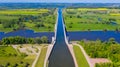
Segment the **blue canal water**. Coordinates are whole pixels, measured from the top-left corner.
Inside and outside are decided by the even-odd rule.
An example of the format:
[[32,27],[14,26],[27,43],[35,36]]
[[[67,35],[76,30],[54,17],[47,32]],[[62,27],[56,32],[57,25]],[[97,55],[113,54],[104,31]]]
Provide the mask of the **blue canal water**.
[[71,54],[69,50],[65,41],[64,32],[63,24],[62,19],[62,10],[60,9],[58,9],[58,21],[56,22],[58,22],[57,26],[56,41],[54,45],[48,60],[49,61],[48,66],[49,67],[75,67],[73,59]]

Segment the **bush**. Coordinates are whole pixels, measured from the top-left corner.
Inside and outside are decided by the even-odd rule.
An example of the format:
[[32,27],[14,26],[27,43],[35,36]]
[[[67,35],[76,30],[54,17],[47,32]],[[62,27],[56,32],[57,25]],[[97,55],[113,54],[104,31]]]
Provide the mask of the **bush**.
[[20,64],[23,64],[25,62],[21,61],[20,60]]
[[26,63],[25,67],[29,67],[30,64],[28,63]]
[[41,38],[37,37],[36,39],[35,37],[35,41],[37,44],[41,44],[42,42]]
[[33,38],[27,38],[27,44],[34,44],[35,43]]
[[8,61],[5,66],[6,67],[10,66],[10,63]]
[[95,67],[114,67],[112,63],[97,63],[96,62]]
[[69,28],[72,28],[72,26],[69,26]]
[[21,53],[21,56],[24,57],[29,56],[25,53]]
[[42,44],[43,43],[48,43],[48,38],[45,36],[41,37]]
[[16,65],[15,63],[13,67],[17,67],[18,66],[17,62]]

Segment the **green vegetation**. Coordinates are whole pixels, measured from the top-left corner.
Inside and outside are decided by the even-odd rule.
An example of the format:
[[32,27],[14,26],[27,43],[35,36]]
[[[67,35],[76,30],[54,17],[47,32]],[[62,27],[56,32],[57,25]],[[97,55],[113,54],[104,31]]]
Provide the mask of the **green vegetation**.
[[35,57],[34,55],[27,55],[23,53],[20,53],[20,55],[17,53],[15,49],[11,46],[0,46],[0,67],[17,67],[15,66],[22,67],[27,67],[31,66],[32,62],[34,61]]
[[[36,56],[34,55],[28,55],[25,53],[21,53],[18,49],[14,49],[11,45],[12,44],[16,44],[14,45],[21,44],[35,44],[48,43],[48,40],[46,36],[44,36],[40,38],[39,37],[35,38],[27,38],[16,36],[17,37],[13,37],[3,38],[0,42],[0,67],[4,67],[2,66],[7,67],[17,67],[15,66],[22,67],[30,67],[32,64]],[[44,52],[48,49],[46,47],[48,46],[44,46],[41,53],[42,54],[42,58],[43,60]],[[38,52],[38,49],[36,49],[36,52]],[[22,46],[19,47],[22,48]],[[41,56],[39,57],[41,58]],[[41,59],[39,60],[41,61]]]
[[45,32],[52,31],[54,30],[54,26],[56,18],[56,16],[55,9],[8,9],[4,10],[0,10],[0,31],[4,32],[8,32],[22,29],[30,29],[35,31],[36,32]]
[[46,55],[47,50],[47,46],[43,46],[38,60],[35,67],[44,67],[44,62]]
[[119,16],[120,12],[119,13],[120,9],[115,9],[99,8],[67,8],[69,9],[65,9],[63,14],[64,16],[65,23],[68,31],[81,31],[96,30],[104,30],[102,31],[107,30],[109,30],[120,31],[120,18],[119,20],[120,14]]
[[119,66],[115,66],[111,63],[96,63],[95,67],[117,67]]
[[80,43],[84,48],[89,56],[93,58],[106,58],[112,61],[111,63],[96,64],[96,67],[119,67],[120,65],[120,45],[116,43],[114,38],[111,38],[111,40],[110,38],[108,42],[101,42],[100,40],[92,41],[81,41]]
[[[9,46],[8,47],[4,46],[0,46],[0,56],[4,56],[2,57],[7,56],[17,56],[17,54],[13,47]],[[11,54],[11,52],[12,52],[12,53]]]
[[79,46],[74,45],[73,47],[77,61],[78,65],[78,67],[89,67],[89,65],[84,55],[79,47]]
[[48,38],[45,36],[44,36],[40,38],[39,37],[35,38],[28,38],[17,36],[15,37],[11,37],[3,38],[0,42],[2,45],[16,44],[35,44],[35,43],[39,44],[44,43],[48,43]]

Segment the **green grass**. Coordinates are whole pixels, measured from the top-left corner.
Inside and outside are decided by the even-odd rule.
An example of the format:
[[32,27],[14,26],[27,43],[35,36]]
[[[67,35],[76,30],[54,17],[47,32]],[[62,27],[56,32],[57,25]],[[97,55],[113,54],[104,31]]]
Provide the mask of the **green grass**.
[[9,32],[14,30],[11,28],[4,28],[2,24],[0,24],[0,32]]
[[0,13],[0,20],[7,20],[18,19],[18,16],[11,16],[1,15]]
[[[92,8],[80,8],[76,9],[72,8],[74,9],[65,9],[64,13],[63,14],[66,26],[68,31],[82,31],[90,29],[93,30],[102,30],[106,29],[111,30],[116,30],[117,27],[120,31],[120,20],[119,18],[120,16],[118,12],[120,9],[114,9],[100,8],[94,8],[96,9]],[[117,24],[118,25],[114,25],[110,24],[110,20],[108,19],[115,19],[114,23],[115,21]],[[98,20],[98,18],[101,18],[101,20]],[[72,26],[72,28],[68,28],[70,27]],[[107,11],[110,11],[110,13],[108,12]],[[101,13],[102,11],[104,12],[102,13]],[[106,12],[104,13],[105,10]],[[113,14],[115,15],[110,15]],[[113,12],[114,11],[116,12]]]
[[16,9],[14,10],[0,10],[0,14],[3,15],[5,14],[10,15],[12,14],[17,15],[35,15],[39,14],[46,13],[50,10],[46,9]]
[[[77,23],[79,24],[76,23],[71,24],[73,25],[67,24],[66,23],[67,30],[70,31],[87,31],[88,29],[96,31],[94,30],[98,31],[101,30],[102,31],[106,29],[108,30],[112,30],[115,31],[117,29],[115,28],[120,28],[120,26],[118,25],[114,25],[114,26],[110,24],[111,25],[105,24],[84,24],[86,23],[82,24]],[[72,28],[69,28],[69,26],[72,26]]]
[[[35,55],[31,55],[24,57],[23,57],[19,55],[18,54],[15,49],[11,46],[0,46],[0,65],[1,65],[5,66],[8,62],[9,63],[11,64],[8,66],[12,66],[12,67],[17,63],[19,67],[25,67],[26,63],[29,63],[30,64],[29,67],[31,66],[36,56]],[[15,56],[15,54],[16,54],[16,55]],[[22,62],[24,63],[21,63]]]
[[[29,63],[30,64],[29,67],[31,66],[35,58],[35,56],[33,55],[29,56],[26,57],[26,58],[18,57],[20,56],[16,57],[0,57],[0,65],[7,65],[5,64],[10,63],[10,66],[12,66],[16,64],[17,63],[20,67],[22,64],[22,67],[25,66],[26,63]],[[23,64],[20,63],[22,60]],[[28,57],[29,58],[27,58],[27,57]]]
[[78,65],[78,67],[89,67],[89,65],[87,61],[80,48],[79,47],[79,46],[74,45],[73,47],[75,55]]
[[38,60],[35,67],[44,67],[44,62],[46,55],[47,49],[46,45],[44,48],[43,46]]
[[[54,30],[54,26],[56,18],[56,14],[55,14],[53,9],[7,9],[5,10],[0,10],[0,22],[3,22],[1,23],[0,24],[0,32],[10,32],[15,30],[16,28],[17,30],[21,29],[20,26],[21,25],[17,23],[15,24],[13,25],[15,26],[5,28],[3,24],[4,23],[8,24],[7,23],[10,25],[9,23],[12,21],[17,20],[18,20],[18,21],[14,21],[17,22],[19,21],[20,22],[22,22],[20,23],[25,25],[25,29],[30,29],[35,31],[36,32],[49,32]],[[43,24],[46,26],[44,27],[39,27],[39,28],[34,26],[37,24]],[[22,18],[22,21],[20,21],[19,20],[19,18]]]
[[0,46],[0,57],[3,56],[4,57],[5,56],[9,56],[9,54],[13,55],[16,54],[17,56],[17,53],[13,47],[11,46]]

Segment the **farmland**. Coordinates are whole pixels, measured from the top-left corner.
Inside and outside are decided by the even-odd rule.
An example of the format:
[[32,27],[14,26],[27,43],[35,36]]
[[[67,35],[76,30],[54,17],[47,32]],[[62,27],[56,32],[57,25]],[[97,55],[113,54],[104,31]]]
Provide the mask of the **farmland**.
[[118,30],[116,31],[120,30],[120,17],[119,19],[120,15],[120,9],[116,9],[102,8],[66,8],[68,9],[64,9],[64,13],[62,14],[64,14],[64,18],[66,26],[68,31],[80,31],[95,30],[114,30],[112,31]]
[[30,29],[35,31],[36,32],[49,32],[54,30],[54,26],[56,18],[56,16],[55,9],[45,9],[41,8],[43,9],[10,9],[2,10],[1,8],[0,13],[0,31],[3,32],[7,32],[23,29]]
[[[63,9],[63,14],[66,26],[68,31],[85,31],[92,30],[96,31],[100,30],[102,31],[106,30],[119,31],[120,29],[120,9],[116,9],[102,8],[65,8],[67,9]],[[1,8],[0,13],[0,31],[3,32],[7,32],[23,29],[30,29],[35,31],[36,32],[53,32],[56,19],[57,13],[56,15],[56,10],[52,8],[53,9],[46,9],[40,8],[42,9],[6,9],[2,10]]]

